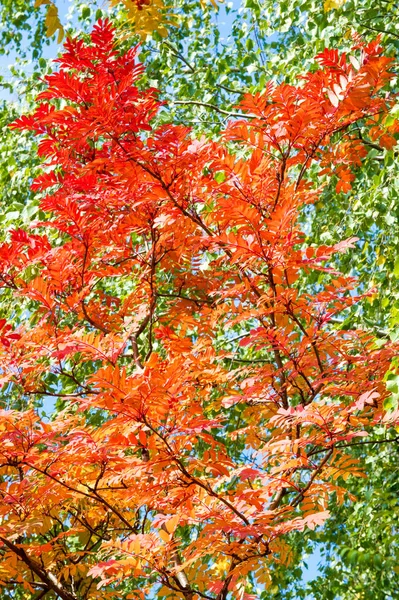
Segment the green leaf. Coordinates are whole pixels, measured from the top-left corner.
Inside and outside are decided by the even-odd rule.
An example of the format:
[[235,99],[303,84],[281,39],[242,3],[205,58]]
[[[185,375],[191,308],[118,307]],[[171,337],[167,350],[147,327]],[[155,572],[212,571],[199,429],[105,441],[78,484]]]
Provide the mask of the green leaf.
[[226,175],[224,171],[220,171],[215,173],[214,177],[217,182],[217,183],[221,184],[222,183],[226,180]]

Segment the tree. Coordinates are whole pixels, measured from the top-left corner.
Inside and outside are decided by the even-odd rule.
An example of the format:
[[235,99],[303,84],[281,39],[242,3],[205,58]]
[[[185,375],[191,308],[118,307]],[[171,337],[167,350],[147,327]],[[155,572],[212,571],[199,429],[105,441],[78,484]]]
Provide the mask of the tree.
[[[0,248],[2,284],[25,309],[14,322],[12,313],[1,322],[1,366],[4,404],[13,408],[1,412],[1,575],[5,597],[59,597],[66,600],[93,598],[143,598],[150,592],[161,598],[255,598],[268,593],[275,563],[290,563],[289,534],[324,523],[330,496],[345,501],[345,479],[362,474],[357,460],[346,451],[382,420],[396,423],[396,412],[386,415],[382,404],[389,394],[382,379],[397,351],[395,344],[380,344],[364,329],[337,331],[333,321],[368,294],[356,295],[356,279],[340,275],[330,264],[335,254],[356,247],[356,239],[343,240],[332,246],[306,245],[298,216],[320,197],[323,178],[338,170],[344,186],[351,182],[366,147],[356,140],[342,140],[342,133],[360,121],[371,120],[378,140],[391,101],[384,90],[389,82],[391,60],[382,55],[378,40],[368,44],[357,42],[350,57],[329,49],[317,57],[320,67],[306,74],[299,86],[268,84],[264,93],[247,94],[219,142],[197,139],[182,125],[151,126],[161,106],[155,89],[137,86],[143,69],[136,61],[136,48],[119,53],[110,23],[98,22],[88,43],[79,38],[67,41],[58,71],[50,75],[34,114],[18,119],[13,125],[40,135],[39,154],[47,160],[43,174],[36,178],[32,189],[44,193],[40,205],[42,217],[32,230],[15,229]],[[58,409],[49,422],[37,413],[41,401],[56,397]],[[314,272],[322,274],[314,285],[307,275]]]
[[392,436],[391,443],[384,443],[381,438],[379,443],[374,443],[379,452],[370,452],[366,459],[367,471],[373,476],[363,480],[361,485],[357,482],[352,483],[352,490],[356,496],[356,501],[349,507],[339,506],[336,522],[329,521],[321,534],[325,542],[329,557],[316,580],[311,585],[312,592],[316,599],[337,598],[349,599],[355,597],[361,600],[371,597],[381,600],[394,599],[398,584],[397,559],[398,554],[397,529],[397,500],[398,496],[397,475],[397,442]]
[[[267,77],[293,83],[306,66],[311,67],[314,54],[328,46],[349,50],[353,43],[350,33],[357,30],[368,41],[379,32],[389,55],[397,55],[398,38],[392,25],[397,18],[397,8],[392,2],[361,0],[331,3],[315,3],[311,0],[294,0],[276,5],[267,0],[260,2],[245,2],[233,8],[227,17],[231,32],[220,26],[225,18],[223,3],[217,13],[198,2],[183,3],[167,9],[174,15],[173,22],[167,21],[168,37],[163,39],[155,32],[143,41],[140,58],[148,65],[141,84],[161,86],[161,99],[168,100],[168,111],[158,111],[156,122],[173,121],[192,125],[200,138],[201,133],[217,135],[224,127],[229,113],[238,111],[235,107],[243,93],[262,91]],[[330,257],[330,266],[359,278],[359,293],[376,286],[376,294],[369,296],[366,302],[355,304],[334,327],[369,329],[384,337],[395,334],[398,307],[397,222],[397,174],[396,147],[383,147],[379,140],[372,137],[372,123],[360,119],[355,128],[340,132],[342,136],[361,137],[368,150],[363,157],[351,190],[337,193],[335,176],[324,177],[324,186],[315,211],[305,207],[300,214],[306,244],[333,245],[343,238],[359,236],[356,252],[335,254]],[[366,598],[388,591],[372,558],[366,560],[365,544],[374,544],[379,531],[390,531],[392,519],[398,514],[394,492],[389,494],[390,513],[384,509],[385,500],[373,504],[373,523],[379,524],[370,534],[370,542],[364,539],[362,524],[369,521],[370,501],[364,503],[364,498],[386,498],[386,463],[395,460],[395,442],[386,445],[383,454],[380,441],[386,434],[377,429],[376,443],[348,448],[355,458],[374,466],[367,469],[368,478],[349,484],[359,498],[357,504],[345,503],[337,509],[333,501],[329,507],[333,514],[328,526],[313,535],[334,552],[326,574],[331,582],[341,582],[342,570],[348,575],[348,547],[353,555],[362,557],[362,577],[356,580]],[[16,139],[17,130],[6,134],[3,126],[1,143],[2,221],[2,240],[12,225],[27,227],[32,218],[45,219],[38,211],[38,199],[26,190],[37,169],[33,138],[28,134]],[[40,77],[51,68],[40,57],[47,40],[44,29],[46,6],[33,11],[33,2],[13,2],[1,0],[1,21],[7,25],[1,30],[0,53],[16,42],[18,54],[28,48],[33,50],[33,63],[11,70],[17,80],[17,96],[29,103],[41,86]],[[118,5],[113,17],[119,28],[120,47],[134,45],[140,38],[134,34],[124,2]],[[76,26],[86,31],[91,19],[100,15],[106,4],[73,2]],[[298,590],[299,569],[292,566],[276,573],[284,598],[288,598],[289,582],[294,583],[293,598],[306,594],[305,589]],[[0,316],[5,318],[13,310],[13,319],[24,313],[24,306],[15,304],[12,290],[2,290]],[[289,538],[293,557],[299,562],[312,536],[302,534]],[[2,124],[10,122],[22,108],[9,103],[8,97],[2,108]],[[328,596],[324,578],[314,592],[320,599],[345,593],[335,587]],[[322,285],[323,272],[306,272],[309,286]],[[394,539],[384,535],[391,559],[395,562],[397,555]],[[21,396],[15,395],[7,398],[7,406],[21,408]],[[15,90],[14,83],[2,77],[2,86]],[[385,123],[394,122],[397,110],[394,106]],[[391,584],[395,596],[397,584],[393,570]],[[393,401],[397,400],[397,388],[392,380]],[[62,24],[71,30],[65,15],[60,15]],[[316,186],[321,182],[318,173],[314,171]],[[15,152],[16,147],[25,149],[24,155]],[[55,0],[55,5],[61,7],[63,2]]]
[[[270,0],[259,2],[245,2],[231,9],[220,6],[218,15],[211,3],[185,2],[172,7],[166,2],[166,14],[173,13],[173,18],[165,16],[168,38],[160,36],[157,30],[143,38],[142,29],[131,20],[134,3],[128,0],[116,4],[114,15],[126,44],[143,41],[141,58],[148,66],[147,84],[162,88],[162,98],[168,101],[169,109],[165,119],[193,125],[198,133],[216,133],[225,127],[225,122],[244,92],[254,93],[262,89],[269,78],[291,82],[310,64],[314,54],[330,46],[350,51],[352,32],[360,33],[370,41],[379,31],[390,55],[397,55],[398,37],[390,25],[397,17],[397,8],[394,3],[383,0],[377,4],[368,0],[316,3],[311,0],[299,0],[278,3],[278,11]],[[397,323],[399,266],[396,262],[397,235],[396,214],[397,181],[395,140],[389,134],[379,145],[373,138],[373,127],[360,121],[348,135],[363,139],[371,151],[363,158],[361,176],[357,178],[351,191],[336,190],[336,180],[332,177],[320,200],[319,210],[312,215],[306,214],[307,227],[314,242],[332,245],[341,237],[360,237],[364,242],[361,250],[351,261],[346,255],[337,257],[337,268],[346,273],[355,272],[365,290],[372,286],[378,288],[378,294],[350,316],[350,325],[380,329],[394,329]],[[24,3],[13,16],[14,4],[2,0],[4,20],[11,23],[5,30],[5,41],[9,45],[10,27],[17,41],[20,26],[27,27],[41,15],[46,6],[40,7],[32,15],[33,3]],[[87,4],[75,0],[75,24],[86,29],[92,18],[101,16],[101,8],[95,1]],[[34,45],[37,57],[44,39],[42,22],[39,17],[40,28],[35,31]],[[231,23],[226,32],[219,22],[227,18]],[[43,66],[34,71],[36,82]],[[395,106],[390,119],[395,121],[397,110]],[[150,1],[140,13],[150,10]]]

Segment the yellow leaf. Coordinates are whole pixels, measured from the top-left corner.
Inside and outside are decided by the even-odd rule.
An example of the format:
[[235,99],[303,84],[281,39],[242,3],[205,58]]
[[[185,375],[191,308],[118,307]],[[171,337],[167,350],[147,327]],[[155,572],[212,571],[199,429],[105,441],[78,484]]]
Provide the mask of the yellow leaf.
[[372,294],[367,297],[367,301],[371,304],[373,304],[374,300],[379,296],[377,295],[379,294],[376,293]]
[[51,37],[55,32],[58,28],[58,10],[56,6],[52,4],[48,6],[47,14],[45,23],[47,28],[47,29],[46,33],[47,37]]
[[35,0],[35,2],[34,7],[37,8],[43,5],[47,5],[50,4],[50,0]]
[[223,576],[228,569],[230,565],[230,561],[229,557],[223,556],[218,560],[216,561],[213,567],[213,569],[219,578]]
[[168,543],[170,540],[172,536],[168,533],[162,529],[160,529],[158,533],[159,533],[159,537],[166,543]]
[[171,25],[170,18],[174,16],[169,14],[163,0],[109,0],[112,7],[122,2],[127,11],[129,20],[134,28],[135,32],[139,34],[143,40],[148,35],[155,31],[164,38],[168,35],[165,25]]
[[179,515],[177,515],[165,522],[165,527],[168,533],[172,534],[175,530],[179,521]]
[[341,7],[345,4],[346,0],[326,0],[324,3],[324,12],[328,12],[332,10],[336,10]]
[[136,555],[139,554],[140,550],[140,539],[136,537],[133,539],[128,541],[127,545],[128,547],[128,551],[131,553]]
[[43,519],[43,524],[40,530],[40,533],[44,534],[45,533],[51,528],[53,524],[53,520],[49,517],[48,516],[44,516]]
[[376,263],[378,265],[382,265],[384,264],[386,260],[384,256],[382,255],[377,258]]
[[48,6],[46,18],[45,22],[46,30],[46,36],[51,37],[58,30],[58,43],[60,43],[64,36],[64,30],[62,25],[59,19],[58,13],[58,9],[52,2],[48,2]]

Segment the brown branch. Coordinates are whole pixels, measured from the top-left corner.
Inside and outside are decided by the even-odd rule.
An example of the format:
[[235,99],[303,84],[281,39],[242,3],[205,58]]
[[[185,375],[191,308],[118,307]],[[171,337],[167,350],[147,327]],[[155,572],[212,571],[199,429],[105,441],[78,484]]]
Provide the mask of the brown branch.
[[111,536],[110,536],[105,532],[101,534],[97,530],[92,528],[86,520],[80,519],[78,515],[74,513],[71,509],[69,509],[69,513],[91,533],[97,537],[101,540],[107,541],[111,540]]
[[308,333],[298,318],[295,314],[292,308],[287,307],[287,311],[289,315],[295,322],[298,326],[304,335],[309,339],[317,361],[319,369],[322,374],[324,373],[324,368],[320,356],[317,346],[316,341],[311,339]]
[[145,329],[151,318],[151,313],[144,318],[141,324],[138,328],[135,333],[130,336],[134,361],[137,367],[141,370],[143,369],[143,365],[140,356],[138,346],[138,338]]
[[280,171],[277,175],[278,186],[276,196],[274,201],[273,210],[272,208],[273,212],[276,209],[280,196],[285,176],[286,166],[287,159],[289,154],[289,150],[287,153],[282,154],[282,160],[281,164]]
[[40,600],[51,590],[47,589],[43,589],[43,590],[39,592],[37,596],[36,596],[31,600]]
[[280,504],[287,492],[286,488],[282,488],[278,493],[275,498],[270,504],[268,508],[268,510],[274,510],[278,508]]
[[180,59],[189,68],[192,73],[196,73],[196,70],[176,48],[171,45],[167,40],[163,40],[164,45],[168,47],[173,53],[175,57]]
[[82,299],[81,304],[83,313],[87,321],[94,327],[105,334],[109,334],[109,330],[105,328],[105,327],[95,321],[88,315],[86,306],[83,300]]
[[[341,445],[335,445],[334,448],[337,449],[344,449],[348,447],[359,446],[369,445],[374,444],[395,443],[399,443],[399,436],[392,438],[385,438],[381,440],[368,440],[359,442],[355,442]],[[324,452],[328,452],[331,448],[322,448],[324,449],[319,449],[311,451],[307,456],[310,457]]]
[[324,466],[328,461],[334,452],[334,448],[330,448],[327,453],[327,454],[319,464],[314,471],[309,481],[305,487],[301,489],[300,493],[290,502],[290,506],[296,507],[303,499],[305,494],[309,489],[313,483],[313,482],[317,476],[322,470]]
[[160,438],[165,445],[171,458],[185,477],[194,484],[197,485],[203,489],[210,495],[218,500],[231,510],[235,515],[247,525],[251,524],[250,523],[247,518],[234,507],[230,502],[213,490],[211,486],[207,483],[202,482],[201,480],[189,473],[183,463],[176,457],[174,452],[170,445],[163,435],[156,430],[145,418],[142,419],[145,424],[156,436]]
[[23,561],[36,576],[38,577],[47,585],[48,589],[53,591],[63,600],[78,600],[76,595],[71,593],[63,587],[63,586],[57,579],[54,574],[49,571],[46,571],[42,566],[29,556],[21,546],[16,544],[1,536],[0,541],[8,548],[17,555],[19,559]]
[[372,27],[368,25],[366,25],[363,21],[359,21],[362,26],[369,30],[374,31],[381,33],[384,33],[388,35],[392,35],[394,37],[399,39],[399,34],[397,34],[391,31],[392,30],[387,30],[380,28]]
[[[192,74],[198,73],[198,70],[192,66],[184,56],[179,52],[177,48],[173,47],[167,40],[163,40],[164,45],[168,47],[172,52],[175,57],[178,58],[188,67]],[[235,90],[231,88],[219,83],[215,83],[214,85],[219,88],[223,89],[231,93],[240,94],[244,93],[240,90]]]
[[222,109],[215,105],[210,103],[192,100],[188,100],[180,101],[174,100],[176,101],[171,102],[176,105],[195,105],[204,107],[215,111],[223,115],[230,117],[237,118],[252,119],[256,118],[255,115],[240,113],[236,113],[227,111]]
[[71,486],[53,476],[47,471],[39,468],[38,467],[27,462],[21,463],[24,464],[30,468],[42,474],[62,486],[71,491],[75,493],[86,497],[92,500],[96,500],[105,506],[119,518],[127,527],[130,531],[136,532],[135,527],[130,524],[120,513],[101,496],[93,489],[86,485],[86,488],[92,493],[90,494],[85,492],[74,488]]
[[180,293],[170,294],[163,293],[157,292],[157,296],[159,297],[170,298],[177,298],[185,300],[196,304],[197,306],[203,304],[208,304],[210,305],[214,304],[214,300],[205,298],[203,299],[191,298]]
[[[275,343],[272,343],[273,352],[278,366],[281,373],[281,377],[284,384],[281,387],[281,391],[283,403],[283,408],[287,409],[289,405],[287,392],[286,389],[286,376],[284,372],[284,367],[281,355],[279,350]],[[269,266],[268,273],[269,284],[272,290],[274,298],[278,297],[277,296],[277,291],[272,271]],[[276,321],[274,312],[271,312],[270,316],[270,320],[272,325],[275,330],[276,328]]]
[[[380,328],[373,328],[371,332],[377,337],[380,338],[385,338],[389,339],[389,332],[384,330]],[[332,317],[328,319],[328,322],[339,325],[343,325],[344,321],[340,319]],[[367,330],[361,330],[366,333],[367,333]],[[357,330],[356,326],[355,329]]]

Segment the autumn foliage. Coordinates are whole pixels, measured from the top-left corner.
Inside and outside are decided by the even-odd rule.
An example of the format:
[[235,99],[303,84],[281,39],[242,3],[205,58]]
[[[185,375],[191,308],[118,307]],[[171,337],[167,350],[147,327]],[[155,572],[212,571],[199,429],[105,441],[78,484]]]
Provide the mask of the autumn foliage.
[[[337,177],[338,191],[347,191],[366,150],[349,132],[358,120],[373,120],[376,133],[389,101],[383,89],[389,80],[390,60],[382,55],[378,42],[354,47],[352,57],[328,49],[316,59],[320,67],[304,76],[298,87],[269,84],[264,93],[243,98],[242,117],[231,120],[220,142],[193,139],[187,127],[169,125],[153,128],[150,124],[163,107],[154,89],[141,89],[138,83],[143,67],[136,62],[136,48],[120,55],[109,22],[98,22],[87,45],[80,39],[68,40],[57,72],[47,77],[47,90],[40,94],[35,114],[18,119],[13,125],[39,135],[39,154],[46,160],[43,174],[32,184],[41,196],[42,219],[31,231],[15,230],[0,248],[0,281],[26,309],[24,322],[1,321],[1,378],[4,396],[17,395],[24,409],[0,411],[0,499],[1,585],[24,589],[33,597],[47,590],[66,600],[160,597],[197,599],[257,598],[256,588],[269,586],[271,565],[291,561],[287,533],[316,527],[328,517],[328,500],[344,501],[343,480],[363,472],[344,447],[385,418],[382,405],[387,393],[382,379],[396,350],[389,344],[376,344],[371,333],[338,329],[335,320],[360,299],[355,279],[344,277],[330,266],[333,254],[356,248],[356,239],[338,241],[334,246],[306,246],[299,216],[319,199],[325,178]],[[58,398],[52,420],[40,418],[39,402]],[[307,175],[319,169],[319,185],[316,189]]]

